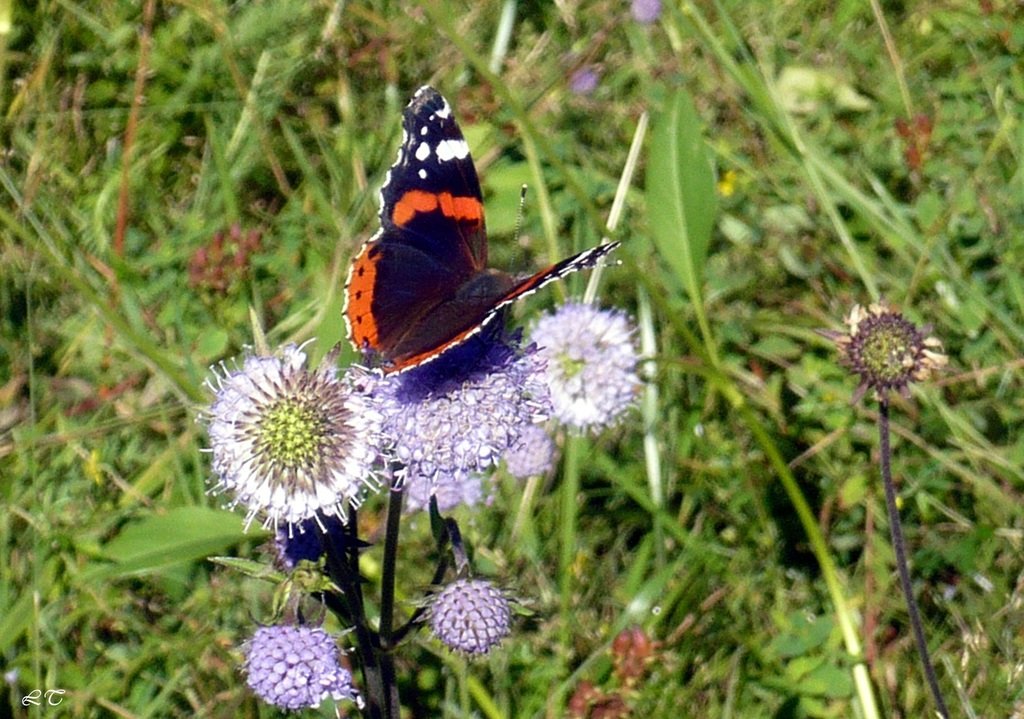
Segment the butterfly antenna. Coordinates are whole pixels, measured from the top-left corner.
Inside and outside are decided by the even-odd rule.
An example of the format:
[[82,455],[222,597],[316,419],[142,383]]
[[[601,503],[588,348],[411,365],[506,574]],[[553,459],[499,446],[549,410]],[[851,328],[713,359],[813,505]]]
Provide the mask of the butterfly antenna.
[[528,186],[524,183],[521,187],[520,199],[514,232],[514,239],[517,244],[518,242],[522,227],[524,215],[524,210],[528,188]]

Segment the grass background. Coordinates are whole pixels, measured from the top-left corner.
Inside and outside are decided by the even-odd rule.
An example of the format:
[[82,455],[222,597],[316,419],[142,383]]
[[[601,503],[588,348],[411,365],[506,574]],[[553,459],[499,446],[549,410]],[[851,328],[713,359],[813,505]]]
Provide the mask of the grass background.
[[[895,461],[915,580],[943,688],[955,716],[1024,717],[1024,576],[1022,568],[1024,318],[1022,10],[1015,2],[669,2],[653,26],[633,22],[627,2],[416,3],[354,2],[0,2],[0,531],[0,649],[9,709],[17,716],[272,716],[243,687],[237,646],[269,612],[273,587],[205,562],[209,553],[261,558],[263,538],[205,494],[208,466],[198,414],[208,367],[251,343],[250,306],[274,344],[317,337],[316,355],[343,338],[339,295],[348,258],[376,226],[376,192],[397,148],[401,107],[419,84],[434,83],[454,104],[483,177],[494,266],[524,271],[598,241],[641,113],[653,118],[618,228],[623,265],[604,271],[600,300],[640,316],[656,351],[642,407],[618,428],[587,438],[561,438],[565,461],[526,503],[522,486],[499,476],[499,498],[488,508],[458,513],[478,568],[526,599],[531,611],[502,652],[468,668],[421,636],[403,648],[398,664],[409,716],[559,717],[587,681],[605,697],[587,716],[716,717],[922,717],[931,710],[892,567],[877,460],[876,408],[848,404],[855,385],[813,328],[835,325],[852,304],[884,295],[945,341],[952,368],[894,411]],[[407,522],[400,598],[410,607],[428,580],[429,533],[422,518]],[[630,652],[612,641],[626,627],[640,627],[654,645],[640,675],[620,670]],[[584,286],[576,279],[517,307],[517,324]],[[19,699],[36,688],[68,691],[58,710],[25,710]],[[532,191],[518,245],[513,240],[518,186],[527,181]],[[572,75],[585,67],[599,76],[592,93],[573,92]],[[855,682],[858,665],[867,667],[876,714]],[[379,504],[361,516],[370,538],[379,530]],[[378,568],[371,551],[363,567],[372,581]],[[702,186],[702,156],[715,174]]]

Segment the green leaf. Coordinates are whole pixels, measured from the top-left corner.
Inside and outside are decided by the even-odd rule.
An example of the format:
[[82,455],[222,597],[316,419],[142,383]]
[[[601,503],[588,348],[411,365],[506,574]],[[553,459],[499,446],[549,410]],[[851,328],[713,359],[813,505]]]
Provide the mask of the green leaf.
[[82,580],[89,581],[152,572],[182,562],[201,560],[212,554],[222,552],[245,538],[259,538],[259,533],[246,534],[243,530],[241,519],[237,514],[201,507],[182,507],[129,524],[116,536],[102,547],[101,555],[113,563],[94,566],[83,571]]
[[826,663],[822,663],[807,673],[799,683],[799,689],[802,693],[811,695],[837,699],[852,696],[854,688],[849,671],[834,665]]
[[664,111],[654,120],[646,177],[646,199],[653,238],[658,250],[688,293],[694,306],[700,306],[701,284],[712,230],[717,210],[717,202],[714,178],[702,135],[702,126],[690,96],[681,88],[666,104]]
[[34,591],[23,591],[13,604],[5,607],[5,611],[0,619],[0,651],[7,652],[33,624],[34,610]]
[[216,327],[212,327],[201,334],[197,345],[196,352],[203,358],[208,358],[215,359],[223,356],[227,351],[230,339],[227,333],[222,329]]
[[784,657],[798,657],[824,645],[834,627],[834,620],[828,616],[811,617],[800,611],[795,611],[786,617],[787,630],[774,638],[768,647],[776,655]]
[[248,559],[226,556],[214,556],[207,559],[211,562],[235,570],[247,576],[257,579],[265,579],[275,583],[279,583],[285,580],[286,576],[283,572],[276,570],[269,564]]

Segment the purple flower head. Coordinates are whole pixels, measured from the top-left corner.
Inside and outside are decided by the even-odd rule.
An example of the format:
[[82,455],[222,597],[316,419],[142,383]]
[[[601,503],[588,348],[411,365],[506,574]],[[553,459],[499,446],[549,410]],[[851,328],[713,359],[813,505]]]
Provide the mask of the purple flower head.
[[511,604],[505,594],[489,581],[481,580],[460,579],[450,583],[430,599],[428,618],[431,633],[452,650],[471,655],[484,655],[497,645],[510,633],[511,621]]
[[596,89],[600,78],[598,71],[592,66],[586,65],[573,72],[569,79],[569,87],[572,92],[578,95],[589,95]]
[[508,471],[514,477],[518,479],[526,479],[530,477],[546,475],[554,469],[555,455],[555,443],[541,425],[531,425],[523,430],[518,442],[507,451],[504,457]]
[[544,373],[551,395],[554,416],[564,424],[579,429],[588,429],[611,425],[634,403],[640,383],[637,373],[638,355],[633,341],[634,327],[629,317],[621,311],[600,309],[588,304],[568,303],[538,320],[530,336],[544,362]]
[[643,24],[652,24],[659,19],[662,9],[661,0],[631,0],[631,15],[636,22]]
[[431,496],[436,496],[439,511],[447,512],[461,505],[471,507],[483,504],[490,504],[492,497],[491,486],[481,472],[468,473],[463,478],[437,476],[433,480],[423,474],[404,477],[405,497],[404,511],[410,513],[426,509],[429,505]]
[[354,369],[339,377],[332,352],[315,371],[305,368],[306,356],[302,349],[290,344],[273,356],[246,355],[241,369],[230,370],[223,363],[207,385],[216,396],[204,416],[211,443],[212,468],[217,480],[214,489],[231,494],[230,505],[246,506],[246,527],[260,514],[265,527],[299,523],[317,514],[345,516],[347,505],[358,505],[366,489],[377,487],[372,468],[378,455],[380,418],[361,389],[367,378]]
[[281,625],[277,626],[260,627],[243,647],[246,657],[244,666],[248,685],[258,697],[267,703],[288,710],[317,708],[324,699],[362,701],[353,686],[351,672],[340,665],[340,652],[334,639],[320,628]]
[[[509,448],[517,443],[525,428],[546,418],[551,408],[535,347],[519,348],[519,337],[479,336],[430,363],[398,375],[381,378],[372,393],[384,417],[383,431],[401,465],[407,489],[406,510],[414,511],[425,507],[431,494],[436,494],[443,512],[461,503],[476,504],[486,497],[480,475],[494,467]],[[469,360],[459,367],[458,358]]]

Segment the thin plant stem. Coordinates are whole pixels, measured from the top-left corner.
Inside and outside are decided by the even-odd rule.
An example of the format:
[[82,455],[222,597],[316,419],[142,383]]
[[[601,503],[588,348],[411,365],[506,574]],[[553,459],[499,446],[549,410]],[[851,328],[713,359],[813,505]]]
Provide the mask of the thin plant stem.
[[458,686],[460,708],[463,716],[471,716],[470,705],[469,678],[467,668],[467,662],[459,656],[456,670],[456,674]]
[[378,656],[381,673],[381,681],[385,692],[384,715],[386,719],[400,719],[400,702],[394,656],[392,651],[380,650]]
[[385,692],[385,716],[389,719],[398,719],[400,712],[400,706],[393,652],[394,600],[395,593],[397,556],[401,515],[404,493],[402,488],[391,488],[389,495],[382,571],[380,619],[378,638],[378,662],[380,667],[382,684]]
[[[427,605],[420,605],[412,614],[405,624],[394,632],[392,636],[392,646],[396,646],[404,640],[407,635],[422,625],[422,619],[427,611]],[[450,565],[450,553],[446,551],[449,541],[447,532],[443,541],[438,543],[438,551],[440,555],[430,586],[435,587],[441,584]]]
[[392,629],[394,625],[394,600],[396,576],[397,552],[401,514],[404,490],[392,488],[389,493],[382,569],[380,626],[379,631],[382,650],[389,651],[392,647]]
[[115,230],[113,241],[113,251],[119,257],[123,257],[125,236],[130,212],[129,203],[131,167],[139,117],[144,98],[145,83],[149,73],[148,66],[148,58],[151,45],[152,28],[156,2],[152,0],[147,0],[143,9],[143,19],[139,37],[139,53],[131,106],[124,133],[122,174],[118,200]]
[[354,508],[350,508],[349,518],[345,525],[347,538],[349,543],[347,546],[354,548],[354,551],[346,552],[345,560],[349,569],[353,576],[358,576],[359,568],[359,552],[360,540],[358,536],[358,511]]
[[918,651],[927,681],[940,715],[944,719],[948,719],[949,714],[939,686],[935,670],[930,657],[917,604],[913,594],[910,575],[906,555],[905,543],[900,521],[890,463],[891,454],[890,443],[889,405],[887,399],[883,398],[880,403],[880,462],[889,520],[890,531],[900,582],[907,606]]
[[584,449],[582,437],[571,435],[566,440],[561,492],[559,572],[560,582],[560,643],[563,659],[568,658],[574,624],[572,596],[574,588],[573,571],[577,542],[577,496],[580,485],[580,455]]
[[450,517],[445,519],[445,523],[446,535],[451,546],[453,559],[455,564],[455,570],[457,575],[463,575],[466,571],[469,565],[469,561],[462,538],[461,532],[456,521]]
[[913,103],[906,80],[903,63],[890,30],[879,0],[870,0],[870,4],[884,42],[894,73],[908,119],[914,116]]

